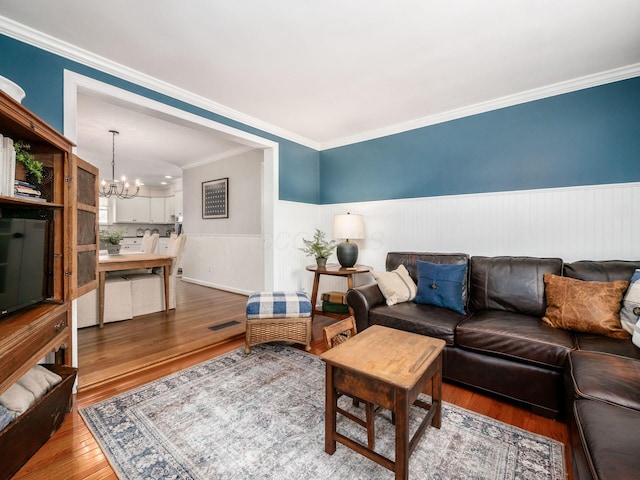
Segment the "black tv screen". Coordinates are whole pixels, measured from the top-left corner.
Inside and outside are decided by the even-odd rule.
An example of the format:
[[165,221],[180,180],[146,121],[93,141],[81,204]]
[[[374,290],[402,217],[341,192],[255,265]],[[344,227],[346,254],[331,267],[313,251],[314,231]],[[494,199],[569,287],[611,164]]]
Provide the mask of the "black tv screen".
[[40,302],[45,299],[45,287],[47,227],[47,221],[42,219],[22,218],[0,218],[0,315],[4,315],[24,307]]

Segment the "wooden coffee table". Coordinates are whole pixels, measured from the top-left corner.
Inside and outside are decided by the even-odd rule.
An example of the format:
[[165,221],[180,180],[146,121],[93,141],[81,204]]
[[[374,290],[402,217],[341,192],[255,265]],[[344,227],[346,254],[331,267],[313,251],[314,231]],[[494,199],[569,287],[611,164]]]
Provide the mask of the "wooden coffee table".
[[[337,441],[395,472],[395,479],[407,479],[409,458],[429,424],[439,429],[441,425],[442,387],[441,383],[443,340],[376,325],[368,328],[346,342],[327,351],[320,356],[326,363],[326,405],[325,428],[325,451],[332,455],[336,450]],[[336,432],[336,414],[338,391],[381,406],[395,413],[396,441],[395,461],[386,457],[356,441]],[[412,403],[428,411],[413,437],[409,438],[409,411]],[[432,404],[417,400],[418,395],[431,383]]]

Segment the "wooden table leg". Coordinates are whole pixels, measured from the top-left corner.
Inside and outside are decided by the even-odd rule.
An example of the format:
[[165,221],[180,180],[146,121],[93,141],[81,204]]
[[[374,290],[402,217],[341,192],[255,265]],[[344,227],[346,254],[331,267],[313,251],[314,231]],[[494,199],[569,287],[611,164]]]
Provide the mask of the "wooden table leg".
[[99,274],[99,327],[101,330],[104,326],[104,316],[105,294],[105,286],[106,272],[102,271]]
[[406,390],[395,388],[396,401],[395,403],[396,425],[396,441],[395,464],[395,476],[396,480],[408,480],[409,464],[409,404],[408,393]]
[[[170,263],[169,265],[165,265],[163,268],[164,278],[164,284],[165,306],[165,313],[168,314],[169,312],[170,307],[169,288],[169,275]],[[177,269],[177,264],[176,267]]]
[[435,408],[435,413],[432,422],[432,426],[439,429],[441,428],[442,414],[442,355],[439,355],[436,361],[437,366],[436,368],[436,372],[432,378],[432,408]]
[[336,419],[337,393],[335,390],[333,382],[333,367],[327,363],[326,368],[325,417],[325,452],[332,455],[336,450],[336,440],[335,436],[336,430]]
[[317,270],[315,273],[314,271],[314,280],[312,290],[311,301],[311,303],[312,319],[316,312],[316,306],[318,291],[319,284],[320,274]]

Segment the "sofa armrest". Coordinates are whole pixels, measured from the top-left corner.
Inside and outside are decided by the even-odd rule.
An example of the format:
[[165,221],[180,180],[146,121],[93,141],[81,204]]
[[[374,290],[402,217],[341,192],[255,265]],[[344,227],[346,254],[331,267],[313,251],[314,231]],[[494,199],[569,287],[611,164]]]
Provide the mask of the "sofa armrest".
[[347,291],[346,297],[349,307],[353,309],[356,322],[356,327],[359,332],[365,329],[369,326],[369,310],[376,305],[385,303],[385,298],[376,283],[372,283],[354,288]]

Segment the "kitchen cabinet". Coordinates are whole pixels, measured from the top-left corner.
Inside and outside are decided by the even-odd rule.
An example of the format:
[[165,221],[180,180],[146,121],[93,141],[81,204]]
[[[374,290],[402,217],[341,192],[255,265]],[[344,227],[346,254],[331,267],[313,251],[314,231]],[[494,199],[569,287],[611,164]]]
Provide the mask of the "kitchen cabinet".
[[120,244],[122,253],[126,253],[139,252],[141,251],[142,241],[142,237],[126,237],[121,240]]
[[176,219],[176,211],[175,207],[176,203],[175,200],[175,196],[172,196],[164,198],[164,215],[165,215],[164,219],[165,223],[175,223]]
[[169,239],[168,237],[162,237],[164,238],[159,238],[158,245],[158,249],[157,253],[162,254],[167,254],[168,249]]
[[183,213],[183,193],[182,191],[179,191],[175,192],[175,209],[176,221],[182,221]]
[[165,198],[159,197],[149,197],[150,219],[150,223],[165,223]]
[[115,223],[150,223],[150,197],[136,197],[131,199],[116,199],[116,218]]

